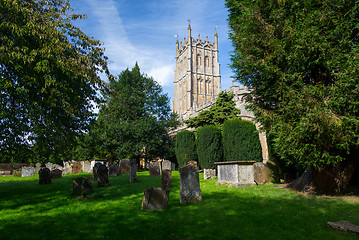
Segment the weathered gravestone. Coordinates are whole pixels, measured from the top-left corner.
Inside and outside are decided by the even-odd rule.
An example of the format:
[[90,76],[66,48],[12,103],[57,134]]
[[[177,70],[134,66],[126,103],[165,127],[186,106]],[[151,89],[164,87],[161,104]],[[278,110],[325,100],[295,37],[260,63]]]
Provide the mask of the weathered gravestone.
[[51,184],[51,174],[50,169],[49,169],[45,167],[46,168],[41,168],[39,171],[39,184]]
[[162,160],[162,170],[172,170],[172,171],[175,169],[172,169],[172,162],[168,160],[164,160],[163,162]]
[[169,195],[170,190],[167,189],[157,188],[154,187],[152,188],[145,189],[143,198],[142,207],[143,210],[157,210],[164,209],[166,208],[168,203]]
[[72,164],[72,169],[71,174],[76,174],[81,173],[82,169],[82,163],[80,162],[73,161]]
[[119,168],[119,174],[129,174],[130,172],[130,160],[128,159],[122,159],[121,161],[120,159]]
[[191,166],[192,165],[189,165],[182,167],[179,169],[180,175],[180,202],[183,203],[199,202],[202,201],[201,188],[200,190],[199,173],[197,167]]
[[70,161],[66,162],[63,162],[63,167],[64,165],[63,170],[63,175],[67,175],[70,171],[71,174],[72,170],[72,162]]
[[188,164],[186,165],[188,165],[198,168],[198,165],[196,161],[190,161],[186,163]]
[[130,182],[136,182],[136,178],[137,166],[137,161],[135,160],[130,160]]
[[171,170],[162,170],[162,187],[163,189],[170,188],[171,186],[172,178],[172,174]]
[[101,163],[101,167],[100,165],[97,170],[98,180],[98,187],[103,187],[111,185],[109,184],[108,175],[108,170],[106,166],[102,164]]
[[37,172],[38,173],[41,168],[41,164],[40,163],[36,163],[35,166],[35,172]]
[[161,174],[161,169],[160,162],[154,161],[152,162],[150,162],[149,169],[150,176],[160,176]]
[[57,178],[61,178],[62,176],[62,171],[59,169],[53,169],[55,170],[51,170],[50,174],[52,179]]
[[119,173],[119,165],[117,164],[110,164],[109,169],[109,176],[117,176]]
[[85,172],[89,173],[92,172],[91,162],[89,161],[81,161],[82,167],[82,171]]
[[216,170],[214,169],[204,169],[204,179],[216,179]]
[[237,187],[242,186],[246,186],[255,185],[254,178],[253,164],[257,162],[253,161],[229,161],[227,162],[215,162],[218,168],[218,180],[216,184],[217,185],[233,185]]
[[89,178],[83,177],[78,177],[80,178],[73,179],[72,184],[73,182],[73,195],[76,196],[81,196],[86,197],[86,195],[92,193],[93,189],[93,180]]
[[258,185],[260,185],[265,184],[269,182],[269,177],[267,169],[267,167],[264,163],[260,162],[258,162],[253,164],[254,178],[254,182]]
[[30,177],[34,176],[35,168],[33,167],[28,167],[24,166],[23,168],[22,166],[21,173],[21,177]]
[[97,172],[98,168],[103,164],[100,163],[95,163],[94,167],[93,168],[93,176],[94,180],[98,180],[98,176]]

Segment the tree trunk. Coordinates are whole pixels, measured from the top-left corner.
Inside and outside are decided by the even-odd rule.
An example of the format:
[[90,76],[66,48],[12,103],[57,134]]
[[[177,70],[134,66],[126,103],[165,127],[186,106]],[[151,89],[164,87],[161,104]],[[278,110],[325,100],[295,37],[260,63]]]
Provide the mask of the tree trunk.
[[359,150],[358,150],[349,155],[348,159],[335,165],[325,166],[320,172],[312,167],[308,167],[301,177],[300,177],[289,184],[289,187],[295,190],[310,194],[337,194],[343,191],[348,185],[355,172],[355,171],[359,164]]

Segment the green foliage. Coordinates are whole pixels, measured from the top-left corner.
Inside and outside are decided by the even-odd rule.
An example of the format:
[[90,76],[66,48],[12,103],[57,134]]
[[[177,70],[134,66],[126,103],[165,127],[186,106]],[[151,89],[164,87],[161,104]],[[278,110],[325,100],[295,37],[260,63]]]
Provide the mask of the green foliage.
[[117,79],[112,79],[109,84],[108,88],[103,92],[105,103],[101,107],[97,121],[88,134],[80,141],[81,145],[76,150],[79,155],[90,157],[105,158],[112,160],[127,158],[139,159],[141,157],[151,160],[157,157],[166,158],[170,151],[172,145],[168,130],[177,125],[176,116],[171,113],[168,96],[163,93],[160,85],[152,78],[140,73],[139,67],[136,62],[135,66],[131,71],[127,69],[120,74]]
[[185,130],[177,133],[176,140],[175,151],[177,160],[179,167],[181,167],[187,165],[187,162],[192,161],[197,161],[198,157],[197,158],[196,148],[195,133],[191,131]]
[[226,4],[229,10],[229,22],[231,29],[230,36],[235,47],[232,57],[232,68],[236,71],[237,79],[243,84],[252,89],[251,96],[247,98],[253,111],[266,130],[274,136],[273,143],[273,149],[283,160],[304,165],[310,165],[320,168],[326,165],[334,164],[345,159],[352,150],[359,148],[359,87],[358,83],[359,75],[359,56],[358,52],[359,30],[359,0],[348,0],[340,1],[330,0],[318,1],[306,0],[302,1],[290,0],[283,1],[271,0],[227,0]]
[[238,119],[233,119],[231,120],[227,120],[223,125],[223,140],[224,161],[262,161],[262,154],[260,142],[258,132],[256,129],[255,125],[251,122]]
[[214,162],[221,162],[223,157],[222,136],[221,129],[213,125],[207,125],[207,126],[196,128],[197,136],[197,150],[198,160],[199,166],[203,169],[215,169]]
[[86,130],[93,116],[91,101],[97,101],[96,91],[103,85],[98,73],[105,72],[110,78],[107,66],[107,59],[104,55],[104,50],[99,42],[84,34],[80,29],[73,25],[74,20],[85,18],[85,15],[78,15],[70,11],[69,2],[64,0],[54,0],[50,1],[38,0],[21,1],[17,0],[0,1],[0,86],[1,90],[0,99],[0,162],[44,162],[50,160],[55,161],[66,158],[78,133]]
[[212,125],[221,126],[225,120],[230,119],[237,118],[241,114],[240,110],[235,107],[235,103],[232,101],[233,97],[233,93],[221,92],[218,96],[216,103],[207,110],[201,111],[198,116],[189,119],[185,121],[188,127],[192,127],[196,128],[202,126],[208,125]]

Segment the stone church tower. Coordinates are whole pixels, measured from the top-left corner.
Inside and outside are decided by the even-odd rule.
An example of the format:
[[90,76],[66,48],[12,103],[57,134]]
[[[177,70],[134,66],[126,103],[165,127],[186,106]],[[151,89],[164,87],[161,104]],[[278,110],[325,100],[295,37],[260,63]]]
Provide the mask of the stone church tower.
[[214,43],[208,41],[208,35],[205,40],[201,40],[198,33],[198,40],[191,37],[191,27],[189,23],[188,28],[188,39],[184,38],[184,43],[176,41],[176,63],[174,87],[173,111],[179,115],[181,119],[185,120],[191,117],[200,111],[213,104],[218,95],[221,91],[220,65],[218,59],[218,38],[217,31],[215,31],[215,39]]

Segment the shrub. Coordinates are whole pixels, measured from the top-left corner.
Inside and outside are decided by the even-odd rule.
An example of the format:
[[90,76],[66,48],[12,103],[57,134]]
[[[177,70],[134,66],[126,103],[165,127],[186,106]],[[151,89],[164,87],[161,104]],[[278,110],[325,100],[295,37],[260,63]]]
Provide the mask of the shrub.
[[206,125],[208,126],[201,127],[197,129],[197,147],[198,163],[202,169],[214,169],[214,162],[218,162],[222,161],[223,156],[222,137],[221,130],[217,127],[213,125]]
[[188,161],[197,161],[196,145],[194,132],[186,130],[177,133],[175,151],[177,160],[179,167],[185,166],[186,165]]
[[255,126],[252,122],[239,119],[231,119],[224,122],[223,127],[223,140],[224,161],[262,161],[262,155],[261,146],[258,133]]

